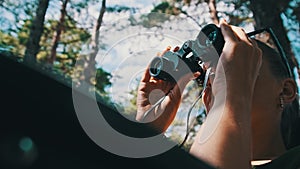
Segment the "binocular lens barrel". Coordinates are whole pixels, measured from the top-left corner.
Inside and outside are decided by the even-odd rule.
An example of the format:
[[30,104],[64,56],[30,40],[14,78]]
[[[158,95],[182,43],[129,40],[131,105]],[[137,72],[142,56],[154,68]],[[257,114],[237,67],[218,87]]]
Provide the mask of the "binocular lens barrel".
[[155,57],[152,61],[150,65],[150,75],[154,77],[158,76],[160,73],[162,69],[163,63],[163,59],[158,57]]
[[168,81],[172,81],[173,77],[172,78],[172,73],[174,70],[175,69],[173,63],[169,61],[165,58],[161,57],[155,57],[151,62],[149,71],[151,76],[156,78]]
[[[219,58],[213,57],[217,51],[218,57],[221,53],[225,42],[220,29],[215,24],[209,24],[202,28],[201,32],[198,35],[195,41],[188,41],[194,43],[187,43],[192,44],[191,46],[187,45],[187,47],[185,42],[183,46],[178,52],[167,52],[164,56],[160,57],[155,57],[151,62],[149,71],[151,76],[162,80],[169,81],[173,81],[177,79],[182,75],[183,75],[189,71],[182,65],[187,65],[190,69],[190,71],[202,71],[200,64],[199,66],[199,61],[204,62],[211,61]],[[193,56],[191,57],[186,57],[192,52]]]

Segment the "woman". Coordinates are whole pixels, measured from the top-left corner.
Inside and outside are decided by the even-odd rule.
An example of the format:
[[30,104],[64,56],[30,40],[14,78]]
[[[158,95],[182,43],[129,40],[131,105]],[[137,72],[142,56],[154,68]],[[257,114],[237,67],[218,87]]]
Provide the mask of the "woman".
[[[280,56],[267,46],[260,42],[249,38],[244,31],[240,28],[228,25],[225,21],[221,21],[220,27],[225,41],[224,47],[215,71],[215,77],[210,79],[210,82],[204,92],[203,99],[208,115],[206,121],[198,132],[190,151],[191,154],[209,163],[218,168],[239,168],[251,168],[250,161],[259,160],[272,160],[283,154],[290,148],[298,145],[297,140],[293,142],[293,127],[298,124],[288,119],[293,115],[295,120],[300,117],[298,112],[299,106],[297,99],[297,87],[295,81],[289,77],[285,68],[281,61]],[[166,130],[173,120],[179,106],[182,92],[188,82],[195,77],[199,76],[199,72],[193,74],[188,74],[183,77],[175,84],[155,79],[149,76],[148,69],[144,75],[139,86],[137,102],[138,109],[136,119],[140,121],[153,123],[154,128],[162,132]],[[156,100],[166,94],[168,94],[164,101],[155,109],[146,116],[144,114]],[[293,111],[287,112],[286,113],[287,108]]]

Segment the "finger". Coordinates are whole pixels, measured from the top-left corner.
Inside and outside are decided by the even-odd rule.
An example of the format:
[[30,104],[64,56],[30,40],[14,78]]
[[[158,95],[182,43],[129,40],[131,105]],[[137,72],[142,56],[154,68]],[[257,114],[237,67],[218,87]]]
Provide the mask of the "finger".
[[201,74],[201,73],[197,71],[197,73],[196,71],[193,75],[193,78],[191,79],[194,79],[198,78]]
[[171,101],[177,98],[181,98],[180,97],[182,94],[184,90],[184,89],[189,82],[193,77],[193,75],[194,74],[191,73],[187,74],[180,78],[174,85],[174,86],[167,95],[170,100]]
[[166,82],[163,83],[163,88],[162,88],[164,93],[167,94],[173,87],[174,89],[175,83],[166,81]]
[[167,52],[171,50],[171,46],[169,46],[159,55],[162,56]]
[[150,71],[149,73],[150,65],[148,65],[141,79],[141,82],[149,82],[151,78]]
[[252,45],[257,55],[260,56],[262,55],[262,51],[258,45],[257,42],[257,40],[253,38],[248,37],[248,39]]
[[239,28],[241,27],[231,26],[234,32],[235,32],[239,39],[249,44],[252,44],[252,42],[250,38],[249,38],[244,30],[245,29]]
[[258,56],[262,56],[262,51],[260,47],[258,45],[256,40],[252,38],[250,38],[250,40],[252,44],[255,49],[256,52]]
[[233,30],[231,26],[227,24],[223,19],[220,24],[221,31],[223,35],[225,42],[234,42],[239,41],[239,39],[236,34]]
[[257,48],[259,48],[257,42],[254,38],[250,38],[249,36],[249,39],[254,47]]
[[181,47],[177,46],[173,49],[173,52],[177,52],[180,48]]

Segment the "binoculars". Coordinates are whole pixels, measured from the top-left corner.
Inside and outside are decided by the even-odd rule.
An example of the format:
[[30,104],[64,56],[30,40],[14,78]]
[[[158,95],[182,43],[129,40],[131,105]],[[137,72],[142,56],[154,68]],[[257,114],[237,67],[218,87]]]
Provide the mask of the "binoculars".
[[170,51],[165,52],[162,56],[155,57],[151,60],[150,65],[149,72],[151,76],[161,80],[174,82],[178,81],[180,77],[190,72],[196,72],[198,71],[202,73],[196,80],[200,82],[204,80],[205,74],[205,69],[204,64],[206,63],[212,66],[217,63],[219,57],[222,52],[225,42],[222,34],[220,28],[213,24],[208,24],[202,28],[195,40],[187,40],[176,52]]

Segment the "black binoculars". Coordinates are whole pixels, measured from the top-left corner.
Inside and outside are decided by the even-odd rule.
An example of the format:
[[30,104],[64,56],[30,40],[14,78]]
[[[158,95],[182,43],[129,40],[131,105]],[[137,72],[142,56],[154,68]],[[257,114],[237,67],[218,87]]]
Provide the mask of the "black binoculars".
[[195,40],[189,40],[185,42],[180,49],[175,52],[170,51],[164,52],[163,56],[159,56],[152,59],[149,70],[151,76],[161,80],[170,81],[176,82],[181,77],[187,73],[192,72],[196,72],[198,71],[202,73],[197,79],[200,83],[204,80],[205,74],[205,68],[203,68],[204,63],[207,63],[211,65],[216,64],[223,49],[225,41],[221,32],[220,28],[213,24],[208,24],[202,28],[200,32]]

